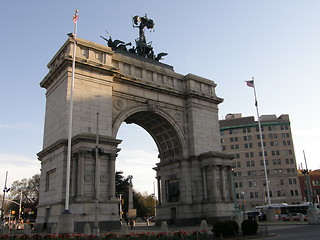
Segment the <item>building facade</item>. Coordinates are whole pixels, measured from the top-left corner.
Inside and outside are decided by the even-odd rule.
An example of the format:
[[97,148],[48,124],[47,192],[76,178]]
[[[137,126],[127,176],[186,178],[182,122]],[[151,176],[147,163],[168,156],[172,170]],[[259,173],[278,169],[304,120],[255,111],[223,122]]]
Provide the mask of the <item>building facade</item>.
[[[305,170],[298,170],[299,175],[299,179],[301,188],[302,199],[306,202],[310,201],[309,200],[309,199],[315,203],[319,203],[320,193],[320,171],[319,169],[317,170],[309,171],[307,175],[303,172]],[[308,187],[307,189],[308,183],[309,182],[309,194],[308,191]],[[308,177],[311,180],[309,181],[307,180]]]
[[[266,180],[268,180],[270,200],[271,204],[280,203],[296,204],[302,202],[300,185],[295,156],[294,148],[289,119],[289,115],[282,115],[278,118],[274,115],[264,115],[260,116],[261,129],[265,156],[265,165],[264,165],[258,121],[255,121],[254,117],[244,117],[240,114],[228,114],[224,120],[220,120],[220,129],[222,149],[224,153],[230,153],[236,155],[233,160],[234,182],[236,197],[239,205],[241,209],[250,210],[259,205],[266,205],[268,202]],[[267,169],[267,178],[264,170]]]

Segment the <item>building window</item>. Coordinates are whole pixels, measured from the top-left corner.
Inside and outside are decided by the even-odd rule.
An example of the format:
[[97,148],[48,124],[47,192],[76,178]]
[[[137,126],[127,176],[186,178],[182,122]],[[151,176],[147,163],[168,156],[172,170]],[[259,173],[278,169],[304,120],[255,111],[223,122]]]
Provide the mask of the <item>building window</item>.
[[[272,191],[269,191],[269,196],[272,197]],[[267,191],[265,191],[265,195],[267,198]]]
[[[258,142],[258,147],[261,147],[261,142]],[[263,141],[263,146],[266,147],[266,143],[264,142]]]
[[179,181],[167,181],[167,192],[168,202],[178,202],[180,200],[180,196]]
[[246,153],[246,156],[247,158],[254,157],[254,153],[252,152],[248,152],[250,153]]
[[251,128],[243,128],[243,133],[247,133],[251,132]]
[[312,183],[313,186],[320,186],[320,180],[313,180]]
[[250,134],[249,136],[245,136],[243,137],[244,141],[248,141],[252,140],[252,138]]
[[250,198],[254,198],[254,193],[252,192],[250,192]]
[[252,148],[253,147],[252,143],[245,143],[244,146],[244,148]]
[[47,172],[46,173],[45,187],[45,191],[47,191],[51,190],[52,186],[53,187],[52,183],[55,181],[53,179],[55,175],[56,169],[53,169]]
[[230,129],[229,132],[229,134],[237,134],[237,129]]
[[[267,156],[267,152],[265,150],[264,155]],[[259,152],[259,156],[262,156],[262,152]]]
[[283,187],[284,183],[284,179],[280,179],[280,185],[282,185]]
[[[260,165],[263,166],[264,166],[264,164],[263,160],[260,160]],[[268,160],[265,160],[266,166],[270,165],[268,164]]]
[[222,129],[220,132],[221,137],[222,136],[224,136],[224,131]]

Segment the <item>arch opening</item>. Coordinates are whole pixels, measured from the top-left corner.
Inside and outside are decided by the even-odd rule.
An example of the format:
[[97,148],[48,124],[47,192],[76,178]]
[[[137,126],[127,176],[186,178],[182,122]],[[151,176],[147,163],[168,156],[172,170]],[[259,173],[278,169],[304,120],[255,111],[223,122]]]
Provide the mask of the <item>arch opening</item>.
[[153,169],[159,161],[158,156],[158,150],[156,145],[153,139],[147,131],[139,126],[135,124],[130,124],[130,125],[123,123],[120,127],[118,134],[118,138],[123,139],[119,147],[121,150],[118,154],[116,164],[116,171],[121,171],[125,177],[132,175],[133,177],[133,188],[138,192],[143,193],[147,192],[148,194],[155,193],[154,187],[156,180],[156,173]]
[[160,115],[152,111],[141,111],[132,114],[124,120],[125,123],[130,124],[134,123],[146,130],[150,134],[154,140],[158,148],[159,152],[159,157],[160,161],[176,158],[182,154],[182,149],[180,141],[178,135],[176,131],[170,122]]

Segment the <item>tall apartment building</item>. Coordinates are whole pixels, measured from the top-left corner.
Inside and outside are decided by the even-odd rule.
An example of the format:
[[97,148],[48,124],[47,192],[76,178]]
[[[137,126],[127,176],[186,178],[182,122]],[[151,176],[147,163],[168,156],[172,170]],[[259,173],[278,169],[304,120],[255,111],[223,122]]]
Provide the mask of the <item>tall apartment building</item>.
[[[240,207],[248,210],[260,205],[265,205],[268,203],[266,181],[259,129],[258,121],[255,121],[254,117],[244,117],[240,114],[228,114],[225,120],[219,120],[220,127],[222,150],[226,153],[236,154],[233,160],[233,167],[235,183],[236,196]],[[282,115],[277,118],[276,115],[262,115],[260,119],[266,163],[267,175],[271,204],[280,203],[296,204],[302,202],[301,192],[295,156],[294,148],[289,119],[289,115]]]

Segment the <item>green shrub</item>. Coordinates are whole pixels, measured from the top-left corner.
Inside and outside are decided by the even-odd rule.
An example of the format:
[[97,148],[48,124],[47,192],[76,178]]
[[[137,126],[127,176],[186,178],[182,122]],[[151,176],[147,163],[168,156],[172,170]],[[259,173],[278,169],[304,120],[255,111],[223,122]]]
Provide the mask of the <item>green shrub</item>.
[[232,220],[226,220],[225,222],[229,223],[233,228],[234,233],[237,234],[238,234],[239,230],[239,225],[236,221]]
[[213,231],[215,236],[217,237],[221,237],[221,236],[225,237],[230,236],[234,236],[234,231],[233,226],[227,221],[223,221],[225,222],[215,222],[213,225],[212,231]]
[[253,235],[257,233],[258,229],[258,227],[259,227],[257,222],[253,220],[244,220],[241,224],[241,229],[244,235]]

